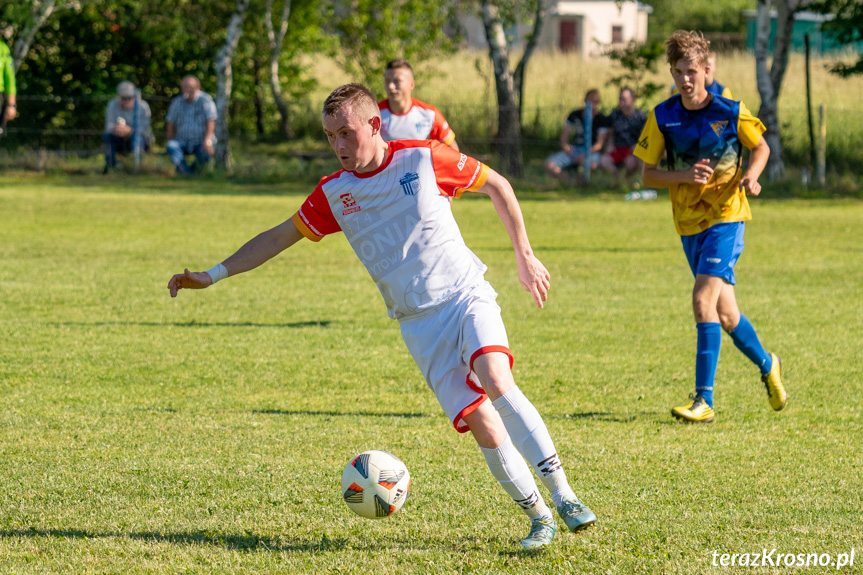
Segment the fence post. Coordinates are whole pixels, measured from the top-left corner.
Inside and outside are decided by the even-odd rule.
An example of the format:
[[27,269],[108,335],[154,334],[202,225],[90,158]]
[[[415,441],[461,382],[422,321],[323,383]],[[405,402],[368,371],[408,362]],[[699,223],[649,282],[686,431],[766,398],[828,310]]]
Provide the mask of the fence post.
[[826,105],[822,103],[819,108],[819,137],[817,153],[817,163],[816,172],[819,185],[823,187],[826,182],[826,136],[827,132],[826,121]]
[[810,38],[809,34],[804,34],[805,54],[805,72],[806,98],[807,118],[809,134],[809,169],[811,170],[815,161],[816,151],[816,147],[812,117],[811,86],[810,61]]
[[585,150],[583,169],[583,178],[585,184],[589,184],[591,175],[591,149],[593,144],[592,139],[593,105],[590,100],[585,100],[584,124],[584,134]]

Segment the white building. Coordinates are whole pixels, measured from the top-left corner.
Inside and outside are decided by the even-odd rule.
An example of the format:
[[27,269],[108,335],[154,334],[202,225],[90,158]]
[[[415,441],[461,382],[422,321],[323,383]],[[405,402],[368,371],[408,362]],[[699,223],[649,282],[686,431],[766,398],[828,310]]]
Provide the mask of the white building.
[[[552,2],[538,42],[538,49],[546,50],[575,51],[587,56],[600,53],[608,46],[622,46],[633,40],[643,44],[647,38],[648,17],[653,8],[636,0],[558,0]],[[484,28],[480,15],[462,17],[461,22],[468,46],[478,48],[487,48]],[[506,32],[513,46],[523,46],[526,38],[532,31],[532,26],[521,24]]]

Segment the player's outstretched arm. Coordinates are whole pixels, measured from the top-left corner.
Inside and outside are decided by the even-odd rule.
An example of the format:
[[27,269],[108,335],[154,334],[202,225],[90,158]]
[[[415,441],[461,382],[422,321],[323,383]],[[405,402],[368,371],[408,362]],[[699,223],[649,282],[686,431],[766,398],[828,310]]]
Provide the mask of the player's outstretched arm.
[[[294,244],[303,237],[293,221],[289,219],[281,224],[260,234],[249,241],[222,263],[227,272],[227,276],[236,275],[256,268]],[[176,297],[179,289],[203,289],[213,284],[213,278],[206,272],[190,272],[187,268],[183,274],[175,274],[168,283],[168,287],[171,297]]]
[[505,178],[493,170],[489,169],[489,174],[485,183],[478,191],[490,196],[498,216],[504,224],[514,247],[518,268],[518,274],[520,282],[524,289],[531,293],[538,307],[542,308],[547,298],[550,285],[550,275],[546,268],[534,255],[528,239],[521,210],[511,185]]

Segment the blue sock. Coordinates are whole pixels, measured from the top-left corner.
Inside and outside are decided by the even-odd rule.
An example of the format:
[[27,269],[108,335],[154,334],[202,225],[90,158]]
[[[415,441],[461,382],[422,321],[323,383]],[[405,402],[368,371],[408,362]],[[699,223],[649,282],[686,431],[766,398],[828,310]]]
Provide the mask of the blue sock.
[[696,384],[695,388],[696,394],[700,395],[711,408],[713,407],[713,389],[715,376],[721,345],[721,325],[717,323],[697,323],[696,327],[698,331],[696,365]]
[[739,324],[729,334],[737,348],[758,367],[763,375],[769,373],[772,367],[772,357],[764,348],[761,344],[754,328],[747,318],[741,313]]

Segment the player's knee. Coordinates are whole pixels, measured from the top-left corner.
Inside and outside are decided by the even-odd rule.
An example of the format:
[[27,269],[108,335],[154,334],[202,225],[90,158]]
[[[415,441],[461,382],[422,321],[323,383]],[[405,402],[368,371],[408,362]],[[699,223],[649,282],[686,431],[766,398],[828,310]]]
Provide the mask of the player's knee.
[[503,353],[492,352],[481,355],[474,361],[473,369],[477,376],[483,389],[491,400],[495,400],[507,391],[514,386],[514,380],[510,369],[509,356]]
[[697,322],[707,321],[715,317],[717,314],[716,306],[708,294],[701,292],[694,292],[692,298],[693,311]]
[[493,449],[499,447],[506,441],[507,433],[505,427],[501,424],[500,426],[494,426],[490,425],[482,426],[471,426],[470,429],[473,436],[479,445],[484,448]]
[[730,332],[734,330],[737,326],[740,320],[740,316],[739,313],[727,312],[720,310],[719,315],[719,319],[722,329],[726,332]]
[[489,400],[481,404],[479,408],[464,416],[463,421],[468,427],[477,442],[481,447],[488,448],[496,448],[503,444],[507,436],[507,432],[499,416]]

